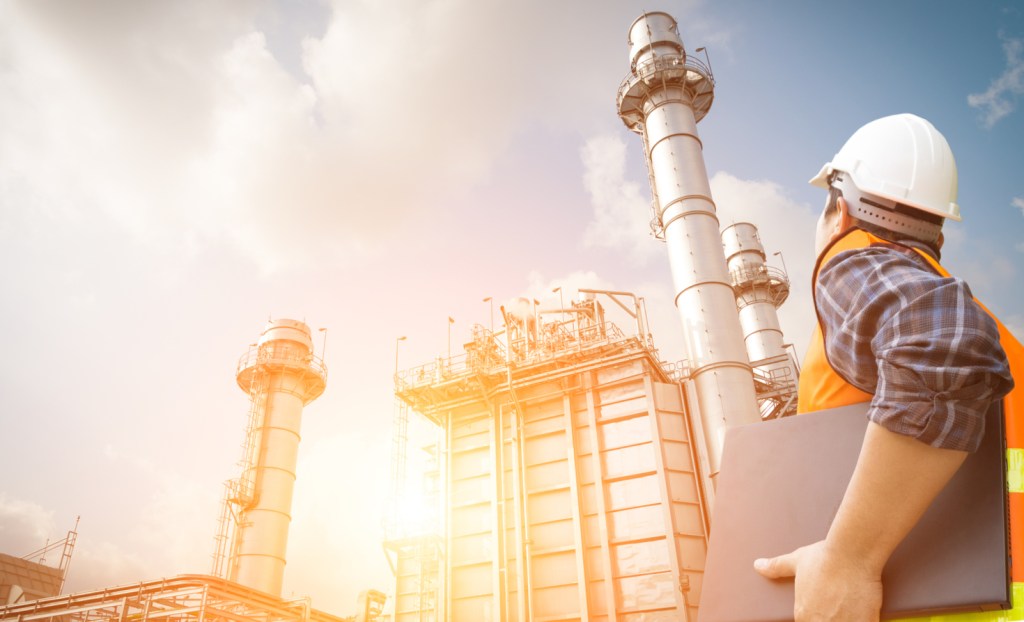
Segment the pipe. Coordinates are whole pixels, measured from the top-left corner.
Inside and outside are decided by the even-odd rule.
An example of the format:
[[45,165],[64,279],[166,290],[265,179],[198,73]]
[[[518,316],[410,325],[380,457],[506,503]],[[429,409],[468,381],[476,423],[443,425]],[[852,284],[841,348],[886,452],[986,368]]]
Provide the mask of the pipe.
[[688,61],[674,19],[664,12],[651,12],[636,19],[629,31],[631,71],[618,91],[619,114],[626,126],[644,138],[645,154],[658,203],[656,217],[665,238],[674,284],[675,302],[683,327],[687,353],[707,440],[712,478],[720,468],[722,444],[726,428],[760,420],[751,373],[719,234],[719,223],[711,194],[696,123],[707,114],[713,100],[714,80],[705,66]]

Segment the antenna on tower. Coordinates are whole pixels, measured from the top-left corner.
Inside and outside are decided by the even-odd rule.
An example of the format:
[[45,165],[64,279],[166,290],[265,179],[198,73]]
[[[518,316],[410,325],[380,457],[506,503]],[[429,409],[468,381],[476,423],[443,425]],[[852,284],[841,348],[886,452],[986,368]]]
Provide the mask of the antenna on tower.
[[37,558],[36,562],[42,565],[46,565],[46,554],[57,549],[61,549],[61,558],[58,568],[61,578],[57,593],[62,593],[76,542],[78,533],[77,531],[81,516],[77,516],[74,527],[68,533],[64,539],[50,543],[48,538],[42,548],[21,557],[21,559],[31,561]]

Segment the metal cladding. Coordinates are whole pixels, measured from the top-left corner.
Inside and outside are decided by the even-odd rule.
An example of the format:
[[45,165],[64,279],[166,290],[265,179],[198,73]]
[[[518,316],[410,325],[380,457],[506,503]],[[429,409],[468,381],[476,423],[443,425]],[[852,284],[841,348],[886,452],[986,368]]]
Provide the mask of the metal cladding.
[[778,306],[782,304],[789,295],[789,281],[782,272],[766,265],[764,250],[756,228],[753,224],[743,222],[727,226],[722,232],[722,241],[735,294],[748,355],[752,365],[758,361],[785,353],[783,335],[776,312]]
[[786,354],[783,336],[776,312],[789,295],[789,281],[784,272],[766,265],[765,253],[756,227],[750,223],[743,222],[731,225],[723,230],[722,238],[748,353],[752,366],[763,360]]
[[631,71],[619,88],[617,100],[619,115],[630,130],[642,135],[653,194],[654,230],[666,241],[675,289],[675,302],[683,325],[690,368],[706,442],[711,475],[718,471],[725,428],[760,420],[752,375],[737,314],[733,290],[719,236],[719,223],[711,194],[696,123],[708,113],[714,96],[714,83],[709,67],[695,59],[688,59],[674,19],[666,13],[656,12],[640,16],[629,30]]
[[[693,431],[678,379],[659,362],[653,344],[641,335],[627,336],[606,318],[600,301],[590,294],[562,309],[540,312],[534,333],[514,328],[531,317],[506,313],[506,326],[499,337],[481,327],[460,356],[397,373],[396,397],[437,427],[439,465],[426,476],[436,481],[440,530],[398,534],[385,544],[396,578],[394,622],[426,621],[633,620],[695,620],[702,586],[708,519]],[[640,306],[627,304],[630,293],[604,292],[642,327]]]
[[269,323],[257,344],[240,358],[237,373],[238,386],[250,396],[251,407],[242,477],[229,483],[228,503],[234,506],[235,527],[228,564],[228,578],[250,588],[280,596],[285,564],[291,505],[303,407],[323,393],[326,383],[326,370],[321,360],[314,357],[310,329],[305,323],[293,320],[277,320]]

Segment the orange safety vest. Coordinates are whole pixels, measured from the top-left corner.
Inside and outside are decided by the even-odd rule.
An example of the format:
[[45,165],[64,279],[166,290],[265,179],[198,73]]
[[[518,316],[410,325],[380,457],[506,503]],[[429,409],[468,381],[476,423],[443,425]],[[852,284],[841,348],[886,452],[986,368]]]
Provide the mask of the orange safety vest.
[[[1007,480],[1009,491],[1012,597],[1012,610],[925,617],[918,620],[931,622],[968,621],[1006,622],[1024,620],[1024,385],[1024,347],[988,309],[978,301],[979,305],[997,324],[1001,344],[1006,353],[1016,386],[1004,399],[1005,432],[1007,448]],[[833,369],[828,361],[819,320],[802,367],[798,395],[798,413],[802,413],[870,401],[873,396],[850,384]],[[818,260],[813,277],[815,285],[820,268],[841,252],[879,244],[892,245],[892,243],[859,229],[852,229],[830,245]],[[949,273],[930,255],[916,248],[903,247],[918,253],[936,273],[949,278]]]

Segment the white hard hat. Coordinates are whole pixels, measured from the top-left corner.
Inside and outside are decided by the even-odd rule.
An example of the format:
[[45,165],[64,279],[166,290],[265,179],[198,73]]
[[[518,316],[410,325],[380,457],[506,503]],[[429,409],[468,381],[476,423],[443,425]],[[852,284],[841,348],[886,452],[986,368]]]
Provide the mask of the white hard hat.
[[957,170],[952,151],[942,134],[927,120],[912,114],[899,114],[881,118],[864,125],[853,134],[838,152],[809,183],[827,190],[834,172],[841,171],[847,173],[856,187],[863,193],[887,199],[939,217],[961,221],[957,202]]

